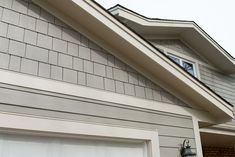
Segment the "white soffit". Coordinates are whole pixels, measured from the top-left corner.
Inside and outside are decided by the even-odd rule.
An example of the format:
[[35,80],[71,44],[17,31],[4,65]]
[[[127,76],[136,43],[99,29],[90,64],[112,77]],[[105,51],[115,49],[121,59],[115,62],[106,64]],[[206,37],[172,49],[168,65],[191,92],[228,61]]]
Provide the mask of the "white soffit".
[[153,19],[145,17],[141,15],[119,5],[117,5],[112,8],[111,7],[109,11],[114,15],[121,19],[127,25],[133,29],[138,33],[144,36],[156,36],[163,35],[173,37],[177,37],[181,39],[190,45],[197,50],[200,54],[206,58],[215,66],[223,72],[229,74],[235,73],[235,59],[214,40],[201,28],[194,22],[192,21],[169,20],[161,19]]
[[183,99],[191,103],[189,104],[197,105],[202,107],[213,115],[218,118],[219,121],[225,121],[233,117],[233,108],[226,102],[213,92],[200,83],[183,70],[143,39],[135,33],[122,24],[106,11],[92,1],[78,0],[65,0],[58,2],[58,0],[32,0],[37,4],[61,20],[69,25],[74,29],[83,32],[84,35],[93,40],[114,55],[154,82],[161,85]]

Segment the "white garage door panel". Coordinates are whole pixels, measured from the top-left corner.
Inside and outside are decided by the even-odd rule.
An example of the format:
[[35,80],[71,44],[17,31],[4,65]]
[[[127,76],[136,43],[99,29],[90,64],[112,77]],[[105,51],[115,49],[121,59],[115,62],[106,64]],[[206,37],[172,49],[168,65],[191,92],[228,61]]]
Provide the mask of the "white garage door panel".
[[126,143],[118,142],[102,141],[86,140],[57,138],[37,137],[17,135],[5,135],[1,134],[0,137],[0,157],[59,157],[147,157],[146,147],[144,143]]

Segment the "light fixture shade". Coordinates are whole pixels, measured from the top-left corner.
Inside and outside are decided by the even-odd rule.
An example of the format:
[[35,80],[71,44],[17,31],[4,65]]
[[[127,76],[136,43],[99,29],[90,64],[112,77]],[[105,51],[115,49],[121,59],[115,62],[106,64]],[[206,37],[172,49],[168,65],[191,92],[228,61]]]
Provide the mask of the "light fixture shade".
[[[183,147],[181,149],[181,156],[184,157],[192,157],[196,156],[196,153],[192,152],[191,147],[190,145],[189,147],[189,140],[184,140],[183,145]],[[187,144],[187,146],[185,146],[185,141]]]
[[182,151],[181,156],[184,157],[191,157],[196,156],[196,153],[194,153],[191,151],[191,147],[190,146],[186,146],[186,148],[183,148]]

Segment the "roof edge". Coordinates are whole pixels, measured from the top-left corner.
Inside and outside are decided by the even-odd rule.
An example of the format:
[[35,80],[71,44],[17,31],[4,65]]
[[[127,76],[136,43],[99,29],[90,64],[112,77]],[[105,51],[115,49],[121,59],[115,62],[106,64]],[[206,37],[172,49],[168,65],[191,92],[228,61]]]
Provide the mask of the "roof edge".
[[[235,73],[235,58],[229,53],[218,43],[195,22],[194,21],[184,20],[172,20],[168,19],[152,18],[147,17],[129,9],[119,4],[116,5],[108,9],[113,15],[121,17],[140,24],[140,25],[151,26],[151,27],[154,26],[158,27],[161,24],[166,24],[160,26],[169,27],[170,29],[170,25],[173,27],[179,27],[192,28],[199,33],[211,44],[225,57],[228,64],[231,64],[232,70],[231,68],[228,70],[224,72],[227,73],[231,73],[229,74]],[[123,13],[124,12],[136,18],[140,19],[141,23],[139,23],[139,21],[131,19],[128,19],[128,17],[125,17],[122,15]],[[217,67],[220,69],[221,69],[221,67]]]

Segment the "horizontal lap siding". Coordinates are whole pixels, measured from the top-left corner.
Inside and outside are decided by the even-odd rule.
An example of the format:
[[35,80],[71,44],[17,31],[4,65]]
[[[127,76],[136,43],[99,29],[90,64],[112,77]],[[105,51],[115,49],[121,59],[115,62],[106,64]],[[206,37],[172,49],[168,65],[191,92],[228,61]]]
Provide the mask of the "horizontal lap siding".
[[165,102],[177,105],[186,106],[187,105],[165,90],[156,85],[127,65],[81,34],[83,32],[77,32],[70,28],[65,24],[38,6],[34,4],[29,0],[1,0],[0,5],[0,69],[4,69],[45,78],[81,85],[108,91],[156,101]]
[[[235,105],[235,77],[234,77],[220,73],[205,66],[202,64],[208,64],[207,62],[197,55],[197,53],[191,48],[185,45],[185,44],[178,40],[154,40],[152,41],[158,48],[158,45],[165,47],[177,52],[181,53],[198,61],[199,66],[199,70],[201,81],[204,83],[214,91],[230,103]],[[169,49],[168,53],[171,53]]]
[[168,150],[171,152],[175,152],[179,149],[181,144],[185,138],[189,138],[191,142],[193,148],[195,148],[195,141],[192,123],[192,119],[188,117],[152,111],[146,111],[135,108],[128,108],[117,104],[113,104],[98,102],[91,102],[88,100],[81,100],[78,98],[56,94],[49,93],[43,92],[44,93],[39,93],[35,91],[18,88],[9,87],[4,84],[4,88],[0,88],[0,109],[1,111],[27,114],[41,116],[50,117],[80,121],[92,123],[96,123],[114,125],[119,126],[132,127],[142,129],[154,130],[157,129],[159,133],[159,138],[161,153],[163,157],[171,157],[163,151]]
[[[170,148],[161,148],[161,150],[159,151],[163,152],[161,153],[165,155],[163,156],[172,157],[181,157],[181,155],[178,155],[178,153],[180,149],[174,148],[168,149]],[[196,150],[194,149],[191,150],[194,152],[196,152]]]
[[199,68],[202,82],[203,82],[214,91],[221,96],[226,100],[232,104],[235,105],[235,78],[232,76],[220,74],[220,73],[214,70],[208,68],[202,65],[200,65]]
[[151,111],[141,112],[130,109],[124,108],[120,106],[116,107],[112,105],[108,104],[104,105],[103,103],[99,104],[100,103],[95,103],[84,100],[84,101],[71,97],[72,98],[65,98],[54,96],[39,94],[28,92],[18,91],[14,89],[1,88],[0,91],[1,99],[1,103],[17,105],[18,106],[22,106],[40,109],[45,109],[71,113],[87,115],[93,115],[98,117],[101,116],[101,117],[105,114],[106,117],[110,117],[118,119],[127,119],[130,121],[138,121],[141,119],[142,122],[151,124],[153,120],[158,122],[158,124],[174,126],[179,126],[184,125],[182,127],[192,128],[192,124],[190,120],[183,118],[179,118],[176,116],[171,116],[151,113]]

